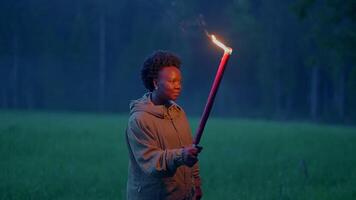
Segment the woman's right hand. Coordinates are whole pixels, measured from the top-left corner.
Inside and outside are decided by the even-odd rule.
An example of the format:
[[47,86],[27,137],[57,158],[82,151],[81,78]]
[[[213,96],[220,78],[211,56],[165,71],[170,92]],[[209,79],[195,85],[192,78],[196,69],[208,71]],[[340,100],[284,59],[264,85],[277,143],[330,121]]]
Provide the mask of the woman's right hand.
[[186,166],[191,167],[198,161],[198,154],[201,152],[202,148],[203,147],[199,146],[192,145],[190,146],[184,147],[182,152],[183,162]]

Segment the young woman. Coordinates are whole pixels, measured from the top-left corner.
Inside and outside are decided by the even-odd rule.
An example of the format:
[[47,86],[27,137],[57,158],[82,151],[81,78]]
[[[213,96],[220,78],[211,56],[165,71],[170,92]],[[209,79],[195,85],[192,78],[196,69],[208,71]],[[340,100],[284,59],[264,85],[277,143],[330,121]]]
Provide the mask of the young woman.
[[201,147],[193,146],[191,131],[186,115],[182,108],[175,103],[181,92],[181,84],[182,76],[180,71],[181,63],[179,58],[172,53],[164,51],[157,51],[145,60],[141,73],[141,77],[144,85],[149,92],[145,94],[139,99],[135,100],[130,103],[130,116],[126,133],[126,137],[129,154],[129,163],[127,189],[127,198],[130,200],[167,200],[200,199],[202,195],[198,164],[198,155],[201,151]]

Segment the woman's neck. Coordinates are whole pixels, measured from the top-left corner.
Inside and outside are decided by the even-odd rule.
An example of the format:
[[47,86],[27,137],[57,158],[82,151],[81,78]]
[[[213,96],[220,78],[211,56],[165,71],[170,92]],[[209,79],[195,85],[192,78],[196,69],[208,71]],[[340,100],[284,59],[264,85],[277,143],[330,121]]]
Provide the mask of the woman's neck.
[[152,101],[154,105],[162,105],[169,106],[170,102],[169,101],[162,98],[160,98],[160,97],[156,92],[152,92],[151,98],[151,102]]

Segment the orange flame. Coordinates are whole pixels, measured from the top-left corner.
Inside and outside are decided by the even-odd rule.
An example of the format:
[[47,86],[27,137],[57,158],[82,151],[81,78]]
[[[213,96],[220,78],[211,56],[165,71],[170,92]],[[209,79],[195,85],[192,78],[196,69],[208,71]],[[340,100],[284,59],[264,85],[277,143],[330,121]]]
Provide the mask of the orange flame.
[[223,52],[226,53],[231,54],[232,52],[232,48],[228,47],[218,40],[216,38],[214,35],[211,35],[211,38],[214,43],[225,51]]

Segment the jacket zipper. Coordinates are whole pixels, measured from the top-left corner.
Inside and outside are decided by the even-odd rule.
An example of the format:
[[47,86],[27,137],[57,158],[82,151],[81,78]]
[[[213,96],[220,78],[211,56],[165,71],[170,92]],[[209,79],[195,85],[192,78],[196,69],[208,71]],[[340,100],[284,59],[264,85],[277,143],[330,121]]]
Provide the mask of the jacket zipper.
[[[168,114],[173,127],[174,127],[174,128],[179,140],[180,146],[183,147],[183,143],[180,136],[177,128],[173,120],[173,119],[170,114],[169,110],[167,108],[167,112]],[[186,172],[183,167],[183,173],[184,185],[186,191],[187,189],[186,176]]]

